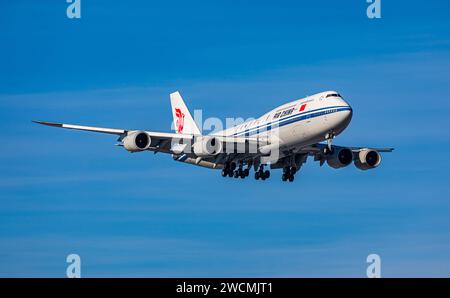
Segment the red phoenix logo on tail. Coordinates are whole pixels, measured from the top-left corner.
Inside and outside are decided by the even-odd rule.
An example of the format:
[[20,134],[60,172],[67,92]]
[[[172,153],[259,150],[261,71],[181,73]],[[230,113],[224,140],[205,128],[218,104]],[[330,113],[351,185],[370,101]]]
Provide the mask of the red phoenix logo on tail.
[[175,115],[177,118],[175,125],[176,125],[177,131],[178,133],[182,133],[182,132],[184,125],[184,120],[185,114],[181,112],[182,111],[178,108],[175,108]]

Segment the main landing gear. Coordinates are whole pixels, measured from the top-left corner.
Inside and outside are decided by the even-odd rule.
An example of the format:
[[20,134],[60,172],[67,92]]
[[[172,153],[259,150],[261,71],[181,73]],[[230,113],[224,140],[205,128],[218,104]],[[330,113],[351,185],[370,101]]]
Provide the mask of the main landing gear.
[[258,180],[260,179],[264,181],[264,180],[269,178],[270,176],[270,172],[269,170],[265,170],[265,172],[262,164],[257,172],[256,170],[255,173],[255,179]]
[[222,177],[231,177],[244,179],[244,178],[249,176],[249,168],[243,168],[243,164],[241,163],[238,168],[237,170],[236,167],[236,163],[232,162],[233,163],[226,163],[224,168],[221,173]]
[[293,182],[295,176],[294,176],[297,171],[296,167],[286,167],[283,169],[282,180],[282,181],[286,181]]
[[[236,162],[227,162],[225,163],[221,173],[222,177],[230,177],[239,178],[243,179],[249,176],[250,170],[252,168],[255,170],[254,175],[255,180],[261,180],[263,181],[271,177],[271,173],[269,170],[265,170],[263,164],[251,164],[250,162],[246,163],[241,161],[236,164]],[[287,182],[285,181],[293,182],[295,178],[295,174],[300,170],[302,162],[305,160],[300,160],[296,161],[292,159],[290,162],[286,162],[283,169],[282,181]]]
[[[250,172],[250,168],[251,166],[249,163],[245,169],[242,162],[238,164],[237,166],[235,162],[230,162],[232,163],[225,163],[224,167],[221,173],[222,177],[230,177],[239,178],[243,179],[249,176]],[[255,171],[255,176],[254,176],[256,180],[260,180],[258,179],[264,180],[268,179],[270,176],[270,172],[271,171],[267,170],[264,171],[264,166],[260,165],[258,170]]]

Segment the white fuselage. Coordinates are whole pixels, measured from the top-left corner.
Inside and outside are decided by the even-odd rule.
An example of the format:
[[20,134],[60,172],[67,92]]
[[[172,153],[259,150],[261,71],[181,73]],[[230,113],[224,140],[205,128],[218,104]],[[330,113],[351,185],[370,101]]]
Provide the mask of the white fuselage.
[[269,134],[278,136],[279,144],[281,148],[299,147],[317,143],[326,140],[326,136],[331,133],[335,136],[339,134],[347,127],[351,120],[352,114],[352,110],[349,104],[343,100],[337,92],[331,91],[320,93],[287,103],[276,108],[256,119],[214,134],[216,135],[250,137],[260,137]]

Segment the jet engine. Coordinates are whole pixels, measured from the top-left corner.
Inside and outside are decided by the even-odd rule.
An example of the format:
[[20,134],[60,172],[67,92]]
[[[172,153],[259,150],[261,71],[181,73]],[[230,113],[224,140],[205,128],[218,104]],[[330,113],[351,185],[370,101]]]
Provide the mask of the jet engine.
[[217,138],[212,136],[200,136],[202,137],[198,137],[193,145],[193,150],[195,154],[199,157],[204,157],[217,155],[223,151],[223,144],[220,139]]
[[133,131],[128,133],[122,141],[125,148],[127,150],[131,152],[136,152],[143,151],[149,148],[151,144],[151,139],[149,135],[145,132],[143,131]]
[[327,159],[327,164],[331,167],[336,169],[348,166],[353,160],[353,152],[348,148],[334,148],[334,152]]
[[362,170],[366,170],[374,168],[378,166],[381,162],[381,156],[378,151],[369,149],[362,149],[356,157],[355,162],[355,166],[360,169]]

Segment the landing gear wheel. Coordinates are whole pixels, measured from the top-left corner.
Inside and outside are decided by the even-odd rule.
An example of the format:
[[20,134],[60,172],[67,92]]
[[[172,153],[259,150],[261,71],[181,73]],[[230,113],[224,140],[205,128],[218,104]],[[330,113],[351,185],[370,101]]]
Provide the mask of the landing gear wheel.
[[268,170],[267,169],[264,173],[264,175],[266,179],[270,178],[270,171]]
[[231,177],[229,178],[233,177],[233,173],[234,174],[232,170],[229,170],[228,173],[228,177]]
[[238,171],[235,171],[234,174],[234,178],[238,178],[239,176],[239,175]]
[[221,176],[224,177],[228,176],[228,171],[225,169],[223,169],[221,173]]
[[255,179],[258,180],[260,179],[259,173],[257,170],[254,175]]
[[290,175],[293,175],[291,176],[295,175],[295,174],[297,171],[296,167],[291,167],[290,171]]
[[249,175],[249,169],[248,168],[244,170],[244,173],[247,178]]
[[293,166],[294,167],[286,167],[283,169],[282,180],[282,181],[286,181],[293,182],[295,176],[294,176],[297,171],[297,168]]
[[263,171],[261,169],[259,170],[256,172],[255,172],[261,180],[265,180],[266,178]]

